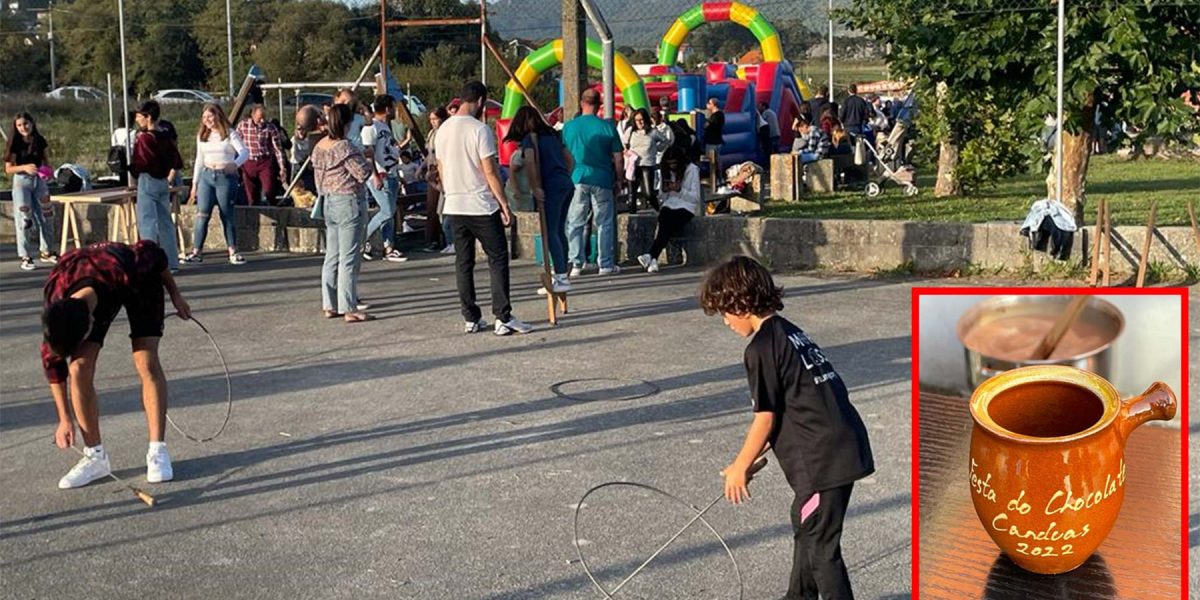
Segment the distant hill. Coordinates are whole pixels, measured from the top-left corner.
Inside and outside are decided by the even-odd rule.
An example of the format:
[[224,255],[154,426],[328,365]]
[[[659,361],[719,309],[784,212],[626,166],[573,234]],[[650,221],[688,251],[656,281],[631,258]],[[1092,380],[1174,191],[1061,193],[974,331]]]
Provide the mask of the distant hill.
[[[678,16],[696,4],[696,0],[597,0],[596,4],[612,30],[618,46],[631,46],[635,48],[656,48],[663,35]],[[559,37],[561,33],[561,14],[559,0],[500,0],[489,4],[492,11],[490,22],[502,37],[538,40]],[[826,32],[828,0],[746,0],[746,4],[762,11],[769,20],[795,18],[801,19],[810,29],[819,32]],[[848,5],[850,0],[834,0],[834,8]]]

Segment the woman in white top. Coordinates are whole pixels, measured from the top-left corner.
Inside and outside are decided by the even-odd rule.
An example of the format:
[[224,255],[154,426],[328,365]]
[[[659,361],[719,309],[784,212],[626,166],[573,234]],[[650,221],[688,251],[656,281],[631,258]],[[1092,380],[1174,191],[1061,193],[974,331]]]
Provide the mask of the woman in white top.
[[245,260],[237,251],[234,211],[235,186],[239,167],[249,159],[249,151],[234,128],[230,124],[220,106],[216,104],[205,104],[197,137],[197,148],[189,203],[198,202],[193,239],[193,250],[184,258],[185,262],[194,263],[202,262],[202,253],[214,204],[218,207],[227,245],[229,263],[237,265],[244,264]]
[[688,160],[684,151],[677,147],[672,147],[665,152],[662,159],[661,172],[663,180],[664,195],[661,209],[659,213],[655,238],[649,252],[638,256],[639,263],[650,273],[658,272],[659,268],[657,259],[671,238],[678,236],[687,224],[700,211],[701,197],[701,190],[698,166]]
[[659,156],[673,141],[668,128],[666,133],[654,125],[648,111],[644,109],[636,109],[633,118],[633,127],[629,133],[628,148],[636,157],[637,161],[636,173],[630,193],[630,213],[636,213],[639,188],[649,203],[656,211],[659,207],[657,189],[655,180]]

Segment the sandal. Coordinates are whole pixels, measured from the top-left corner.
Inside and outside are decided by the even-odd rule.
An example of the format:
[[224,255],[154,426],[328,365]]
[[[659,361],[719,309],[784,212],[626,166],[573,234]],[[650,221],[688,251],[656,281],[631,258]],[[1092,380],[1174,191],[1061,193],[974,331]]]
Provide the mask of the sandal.
[[343,315],[333,310],[323,310],[324,317],[328,319],[332,319],[338,317]]
[[194,251],[184,256],[182,261],[186,263],[202,263],[204,257],[198,251]]
[[364,312],[353,312],[344,314],[344,320],[348,323],[366,322],[367,321],[375,320],[374,316]]
[[229,263],[233,265],[240,265],[245,264],[245,260],[243,256],[238,253],[234,253],[229,255]]

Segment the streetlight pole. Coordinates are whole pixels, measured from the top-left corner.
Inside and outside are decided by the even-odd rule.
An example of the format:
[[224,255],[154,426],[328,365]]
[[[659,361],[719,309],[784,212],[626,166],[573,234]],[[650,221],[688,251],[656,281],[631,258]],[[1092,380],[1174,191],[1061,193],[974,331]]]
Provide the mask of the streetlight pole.
[[50,89],[52,90],[57,88],[56,84],[55,63],[54,40],[53,17],[53,3],[50,2],[47,9],[49,21],[49,28],[48,39],[49,43],[50,73]]
[[233,61],[232,38],[232,30],[231,9],[230,0],[226,0],[227,26],[227,51],[228,73],[228,93],[231,99],[237,94],[234,90],[234,72]]
[[[828,16],[828,83],[829,93],[828,98],[831,102],[833,98],[834,74],[833,76],[834,54],[834,40],[832,15],[833,5],[833,0],[829,0],[827,18]],[[820,117],[814,115],[815,119]]]

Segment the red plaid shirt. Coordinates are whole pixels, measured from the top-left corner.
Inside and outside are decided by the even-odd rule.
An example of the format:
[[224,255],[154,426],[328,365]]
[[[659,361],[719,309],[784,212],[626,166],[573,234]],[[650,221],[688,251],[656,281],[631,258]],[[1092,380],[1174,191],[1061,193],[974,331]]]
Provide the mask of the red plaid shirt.
[[[44,307],[66,296],[71,287],[84,279],[90,279],[98,294],[115,294],[122,297],[140,277],[154,273],[161,273],[167,266],[167,256],[154,241],[144,240],[132,246],[113,242],[102,242],[71,251],[62,256],[49,275],[44,288]],[[41,346],[42,363],[47,381],[51,383],[65,383],[68,373],[66,358],[54,355],[47,343],[43,342]]]
[[253,119],[247,118],[239,122],[236,129],[243,141],[249,152],[250,160],[262,160],[274,156],[282,172],[286,172],[286,168],[282,148],[282,135],[279,129],[265,120],[262,124],[254,123]]

